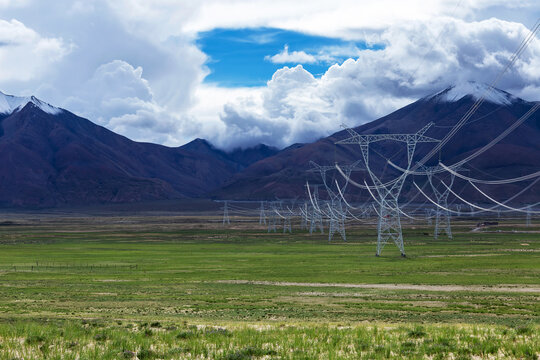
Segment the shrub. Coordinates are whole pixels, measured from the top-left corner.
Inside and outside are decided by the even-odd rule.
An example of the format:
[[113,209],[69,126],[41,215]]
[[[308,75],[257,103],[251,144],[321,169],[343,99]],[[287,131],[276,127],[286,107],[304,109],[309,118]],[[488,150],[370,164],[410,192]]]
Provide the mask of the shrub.
[[516,333],[519,335],[530,335],[534,332],[533,331],[529,326],[521,326],[516,329]]
[[425,336],[426,334],[426,333],[423,327],[419,326],[418,326],[413,329],[409,331],[408,336],[414,338],[421,338]]
[[158,355],[153,351],[149,349],[142,349],[138,352],[137,356],[140,360],[151,359],[158,357]]
[[277,355],[277,352],[273,350],[268,350],[252,347],[247,347],[242,349],[235,351],[226,355],[221,359],[226,360],[245,360],[252,359],[252,357],[260,357],[270,355]]
[[27,345],[28,344],[31,345],[41,343],[45,341],[47,339],[42,335],[34,335],[27,337],[25,341]]
[[222,328],[211,328],[213,329],[208,329],[204,332],[209,335],[215,334],[220,335],[230,336],[231,334],[231,332],[226,329]]
[[196,334],[192,331],[183,331],[176,335],[176,337],[179,339],[187,339],[196,336]]
[[94,337],[95,340],[98,341],[103,341],[107,340],[107,336],[108,335],[100,333],[102,334],[96,334]]
[[136,353],[132,351],[126,350],[127,351],[123,351],[123,354],[122,352],[124,358],[128,359],[133,358],[137,355]]

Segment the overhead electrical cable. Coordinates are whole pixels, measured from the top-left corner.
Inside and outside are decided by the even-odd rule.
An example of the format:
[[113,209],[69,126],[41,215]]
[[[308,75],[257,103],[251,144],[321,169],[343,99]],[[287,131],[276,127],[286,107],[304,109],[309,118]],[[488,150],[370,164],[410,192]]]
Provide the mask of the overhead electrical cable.
[[434,156],[467,122],[483,103],[488,92],[492,90],[499,81],[502,76],[517,60],[521,54],[535,37],[540,27],[540,17],[536,22],[532,29],[522,42],[518,48],[513,54],[504,68],[499,72],[495,78],[482,93],[481,95],[470,108],[447,134],[442,140],[419,161],[414,165],[412,170],[415,170]]
[[458,173],[453,170],[442,163],[439,164],[449,172],[462,179],[474,183],[490,184],[494,185],[507,184],[512,183],[529,180],[540,176],[540,171],[519,177],[515,178],[495,180],[484,180],[472,178]]
[[479,192],[484,196],[490,200],[498,205],[511,210],[519,212],[523,212],[527,213],[527,212],[540,214],[540,211],[534,211],[529,209],[525,210],[520,209],[511,207],[504,204],[494,199],[485,193],[480,189],[473,183],[469,181],[470,184]]

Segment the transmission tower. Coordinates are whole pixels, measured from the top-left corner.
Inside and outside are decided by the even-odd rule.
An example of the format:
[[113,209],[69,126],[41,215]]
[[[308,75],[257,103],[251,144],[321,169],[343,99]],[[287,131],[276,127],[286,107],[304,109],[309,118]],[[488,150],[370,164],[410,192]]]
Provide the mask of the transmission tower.
[[288,233],[292,233],[291,214],[286,212],[283,218],[283,233],[290,232]]
[[425,212],[427,221],[429,226],[433,225],[432,224],[432,209],[426,209]]
[[270,205],[268,223],[268,232],[270,233],[271,231],[276,232],[277,230],[277,225],[278,219],[276,206],[274,202],[273,201]]
[[[435,209],[435,222],[434,239],[437,240],[439,235],[444,230],[449,239],[453,239],[451,228],[451,215],[448,210],[448,198],[450,191],[455,179],[455,176],[453,172],[450,173],[450,180],[448,185],[446,185],[442,191],[438,189],[433,179],[435,173],[441,172],[441,167],[439,165],[431,167],[423,166],[419,168],[421,172],[425,173],[431,186],[432,190],[435,195],[437,202],[440,206]],[[457,168],[453,168],[454,171],[461,170]]]
[[314,190],[312,194],[312,199],[313,203],[311,206],[311,210],[309,214],[310,218],[309,221],[310,225],[309,229],[310,235],[319,228],[322,235],[324,232],[324,227],[321,210],[317,209],[319,202],[319,194],[318,190],[319,184],[314,185]]
[[230,224],[230,221],[228,207],[228,202],[226,201],[224,202],[223,213],[223,225],[228,224]]
[[[369,175],[376,191],[379,208],[378,233],[376,256],[380,256],[381,252],[385,245],[390,240],[394,242],[401,252],[401,256],[405,257],[398,199],[412,162],[417,143],[438,142],[440,141],[423,135],[434,123],[430,123],[414,134],[376,134],[362,135],[349,128],[346,129],[351,136],[349,138],[338,141],[336,144],[359,144],[365,167]],[[407,148],[407,164],[406,171],[393,180],[389,182],[384,183],[371,169],[369,161],[369,152],[370,144],[386,140],[395,141],[405,143]]]
[[529,208],[526,213],[526,227],[530,227],[531,225],[531,213]]
[[264,202],[262,200],[260,203],[260,212],[259,223],[260,225],[264,224],[265,225],[267,224],[267,220],[266,218]]
[[301,215],[301,228],[302,230],[306,230],[308,227],[308,206],[307,202],[304,202],[303,206],[301,206],[299,207],[299,211]]
[[326,203],[326,209],[329,221],[329,235],[328,240],[331,241],[337,231],[346,242],[345,222],[347,214],[343,206],[342,195],[345,191],[348,184],[351,172],[356,168],[358,161],[350,165],[344,166],[340,166],[341,169],[345,174],[346,181],[344,185],[340,187],[338,183],[334,184],[328,184],[327,173],[329,171],[336,171],[336,166],[322,166],[310,160],[311,169],[307,171],[312,172],[319,172],[329,198],[329,202]]
[[268,232],[277,232],[277,226],[281,224],[281,217],[282,217],[279,212],[278,208],[281,209],[282,205],[281,201],[278,202],[274,201],[269,204],[271,208],[269,212],[270,216],[268,220]]

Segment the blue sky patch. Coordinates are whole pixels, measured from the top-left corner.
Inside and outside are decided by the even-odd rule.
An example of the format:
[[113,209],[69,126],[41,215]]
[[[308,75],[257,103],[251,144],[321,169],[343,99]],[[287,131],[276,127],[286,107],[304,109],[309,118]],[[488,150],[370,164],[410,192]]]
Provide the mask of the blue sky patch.
[[[349,58],[355,58],[360,51],[368,49],[377,50],[383,49],[384,45],[369,45],[362,41],[346,41],[341,39],[310,35],[298,32],[274,28],[245,28],[241,29],[216,29],[198,34],[197,46],[210,57],[207,65],[211,72],[205,79],[205,83],[211,83],[224,87],[260,86],[266,84],[276,70],[285,66],[295,66],[300,63],[307,70],[317,77],[321,76],[332,64],[340,63]],[[282,56],[273,56],[280,53]]]

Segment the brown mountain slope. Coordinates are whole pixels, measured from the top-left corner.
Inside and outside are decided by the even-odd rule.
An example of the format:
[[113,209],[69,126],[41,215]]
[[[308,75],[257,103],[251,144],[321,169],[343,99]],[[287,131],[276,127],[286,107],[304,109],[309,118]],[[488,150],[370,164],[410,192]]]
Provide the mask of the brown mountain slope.
[[[288,149],[252,165],[236,175],[220,189],[211,193],[212,197],[228,199],[265,199],[305,197],[306,179],[312,184],[321,182],[318,174],[308,173],[310,159],[319,164],[330,165],[336,162],[348,164],[361,159],[359,145],[335,145],[335,141],[349,137],[344,130],[316,142]],[[499,143],[467,165],[467,176],[491,180],[519,176],[537,171],[540,167],[540,113],[536,112],[532,117]],[[456,101],[449,101],[443,97],[447,89],[438,94],[426,97],[377,120],[355,128],[357,132],[365,134],[390,133],[414,133],[430,122],[435,122],[425,135],[441,140],[474,103],[474,94],[467,95]],[[450,165],[472,153],[491,141],[530,109],[534,104],[514,97],[500,90],[495,90],[505,101],[485,101],[466,125],[441,149],[440,158],[445,164]],[[370,166],[379,175],[384,174],[383,179],[390,179],[398,174],[386,161],[387,157],[400,166],[405,165],[406,153],[404,144],[388,141],[383,141],[372,145],[370,153]],[[515,184],[504,186],[493,186],[484,188],[503,199],[519,191],[524,184]],[[481,201],[486,199],[460,181],[456,181],[455,189],[461,189],[467,198]],[[540,187],[536,186],[523,197],[517,199],[523,202],[540,201]],[[432,148],[434,144],[418,144],[414,160],[419,159]],[[411,198],[416,192],[411,189],[412,182],[406,182],[403,192],[403,198]],[[350,187],[352,197],[366,198],[370,194]],[[367,175],[363,170],[355,173],[353,178],[361,182]],[[341,174],[329,173],[330,178],[342,179]],[[434,165],[439,161],[436,155],[427,165]],[[415,177],[416,182],[423,183],[425,178]]]
[[28,102],[23,108],[10,114],[0,114],[0,206],[46,207],[103,203],[131,202],[190,197],[197,197],[219,186],[244,166],[212,146],[208,152],[189,144],[182,147],[172,148],[154,144],[135,142],[66,111],[53,114],[43,111],[38,103]]

